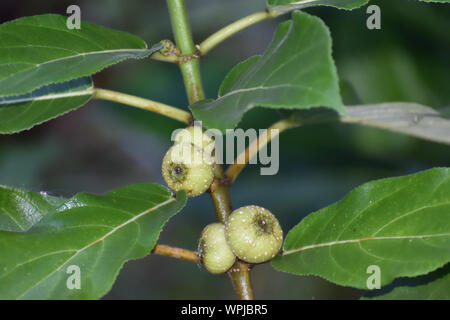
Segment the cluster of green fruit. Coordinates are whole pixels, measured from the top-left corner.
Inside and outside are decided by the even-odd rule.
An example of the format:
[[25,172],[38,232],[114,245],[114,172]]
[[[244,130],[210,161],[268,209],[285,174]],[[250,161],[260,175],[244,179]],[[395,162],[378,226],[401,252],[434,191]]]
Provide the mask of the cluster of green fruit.
[[283,233],[278,221],[272,213],[266,209],[258,206],[251,205],[240,208],[232,212],[225,224],[215,223],[206,226],[202,232],[199,245],[199,251],[201,255],[203,265],[209,271],[216,274],[223,273],[230,269],[235,262],[236,257],[243,261],[250,263],[261,263],[273,259],[280,250],[283,239]]
[[[283,240],[283,233],[279,223],[275,216],[268,210],[258,206],[251,205],[237,209],[231,213],[225,224],[215,223],[206,226],[202,232],[199,243],[199,251],[202,263],[209,272],[216,274],[224,273],[232,267],[237,258],[248,263],[261,263],[273,259],[280,250]],[[163,160],[162,169],[163,177],[170,188],[175,191],[185,190],[190,197],[198,196],[208,190],[214,179],[214,160],[211,154],[211,147],[214,143],[212,138],[203,133],[202,127],[192,126],[181,131],[175,136],[174,145],[168,151]]]

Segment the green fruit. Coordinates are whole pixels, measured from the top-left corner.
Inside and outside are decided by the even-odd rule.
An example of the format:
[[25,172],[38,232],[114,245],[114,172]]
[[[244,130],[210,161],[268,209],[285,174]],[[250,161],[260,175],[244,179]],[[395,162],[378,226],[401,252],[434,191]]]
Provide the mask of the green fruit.
[[220,223],[214,223],[205,227],[201,235],[199,243],[199,251],[203,265],[210,273],[217,274],[223,273],[231,268],[235,261],[235,257],[228,244],[225,237],[225,226]]
[[214,141],[211,137],[204,133],[201,127],[194,125],[181,130],[176,135],[174,139],[174,144],[181,143],[191,143],[196,146],[211,154],[211,152],[214,147]]
[[189,143],[179,143],[170,148],[164,157],[162,164],[162,175],[168,186],[175,191],[186,190],[188,197],[194,197],[203,193],[209,188],[213,181],[214,177],[214,165],[213,159],[199,148]]
[[269,211],[261,207],[252,205],[240,208],[232,212],[228,219],[226,226],[226,237],[229,245],[236,256],[242,260],[251,263],[261,263],[270,260],[275,257],[281,248],[283,240],[283,232],[276,217]]

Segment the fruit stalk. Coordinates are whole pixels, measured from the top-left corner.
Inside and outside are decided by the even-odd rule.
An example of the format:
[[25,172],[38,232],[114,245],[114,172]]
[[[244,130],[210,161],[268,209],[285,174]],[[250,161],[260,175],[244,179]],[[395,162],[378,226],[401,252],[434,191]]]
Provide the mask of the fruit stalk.
[[234,289],[237,294],[239,300],[253,300],[254,298],[251,281],[250,277],[250,273],[251,265],[241,261],[237,261],[233,266],[228,273],[232,281]]
[[170,256],[174,258],[182,259],[198,263],[200,262],[200,259],[198,253],[196,252],[185,249],[173,247],[170,246],[157,244],[152,251],[152,253],[161,255]]

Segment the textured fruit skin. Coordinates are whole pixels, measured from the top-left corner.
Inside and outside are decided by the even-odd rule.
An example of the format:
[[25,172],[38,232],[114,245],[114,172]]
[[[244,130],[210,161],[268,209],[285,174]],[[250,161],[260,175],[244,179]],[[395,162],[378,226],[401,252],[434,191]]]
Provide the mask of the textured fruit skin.
[[204,133],[201,127],[193,125],[182,130],[177,133],[174,140],[174,144],[181,143],[191,143],[207,152],[211,155],[211,152],[214,147],[214,141],[211,137]]
[[189,197],[195,197],[205,192],[210,186],[214,178],[214,166],[213,161],[210,156],[206,155],[203,150],[189,143],[178,143],[169,149],[163,159],[162,166],[162,175],[168,186],[173,190],[177,192],[184,189]]
[[251,263],[261,263],[270,260],[275,257],[281,248],[283,240],[283,232],[278,221],[270,211],[261,207],[252,205],[239,208],[232,212],[228,219],[226,226],[226,239],[234,254],[241,260]]
[[225,238],[225,226],[220,223],[214,223],[205,227],[201,235],[199,243],[199,250],[202,262],[205,268],[211,273],[216,274],[224,273],[231,268],[235,261],[235,257]]

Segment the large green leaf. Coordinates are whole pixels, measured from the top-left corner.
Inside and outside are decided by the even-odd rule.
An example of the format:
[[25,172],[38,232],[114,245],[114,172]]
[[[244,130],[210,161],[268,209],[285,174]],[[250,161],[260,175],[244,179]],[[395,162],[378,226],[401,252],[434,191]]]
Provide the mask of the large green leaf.
[[361,299],[388,300],[450,300],[450,265],[449,265],[425,276],[404,280],[404,284],[397,286],[391,291],[386,294],[377,295],[370,297],[364,297]]
[[322,108],[316,108],[312,110],[305,110],[297,111],[292,114],[292,120],[302,124],[338,121],[345,123],[352,123],[384,129],[409,135],[432,141],[448,144],[450,144],[450,118],[442,111],[433,109],[429,107],[413,103],[401,102],[395,103],[386,103],[367,105],[346,106],[347,115],[340,115],[330,109]]
[[86,22],[81,22],[81,29],[68,29],[66,25],[67,17],[53,14],[20,18],[0,25],[0,96],[5,96],[21,94],[29,92],[44,85],[60,82],[91,75],[110,65],[128,58],[142,58],[162,48],[162,44],[158,44],[149,49],[144,41],[137,37],[126,33],[109,29]]
[[299,0],[267,0],[267,5],[270,10],[277,11],[286,11],[305,8],[307,7],[324,5],[325,6],[330,6],[342,9],[347,9],[349,10],[361,7],[369,2],[369,0]]
[[366,282],[371,274],[366,273],[368,267],[374,265],[379,267],[381,272],[381,285],[387,284],[397,277],[406,276],[410,277],[428,273],[450,261],[450,168],[436,168],[407,176],[380,180],[364,184],[351,192],[342,200],[330,206],[309,215],[290,231],[286,237],[282,254],[273,260],[272,264],[278,270],[301,275],[314,274],[341,285],[367,289]]
[[246,112],[255,106],[274,108],[297,109],[305,109],[313,107],[324,106],[332,108],[340,112],[345,112],[340,96],[337,73],[331,54],[331,39],[329,31],[325,25],[319,18],[300,12],[294,12],[291,21],[280,24],[269,47],[261,57],[253,57],[238,65],[227,75],[219,91],[219,98],[215,100],[205,100],[190,106],[196,119],[201,120],[206,127],[219,129],[223,131],[228,128],[234,128]]
[[[165,223],[185,205],[186,195],[182,191],[175,198],[167,188],[156,184],[145,183],[125,187],[113,190],[102,196],[80,193],[49,212],[27,232],[23,233],[0,231],[0,299],[95,299],[104,295],[111,287],[121,267],[126,261],[143,257],[149,253],[155,245],[160,232]],[[81,289],[71,289],[67,287],[69,266],[78,266],[80,269]],[[34,209],[48,211],[48,206],[40,200],[28,201],[28,197],[20,197],[15,200],[25,208],[43,205]]]
[[5,134],[14,133],[31,128],[36,125],[61,115],[84,105],[92,97],[93,91],[93,84],[90,76],[77,79],[66,82],[48,85],[35,90],[30,93],[16,96],[0,97],[0,133]]

